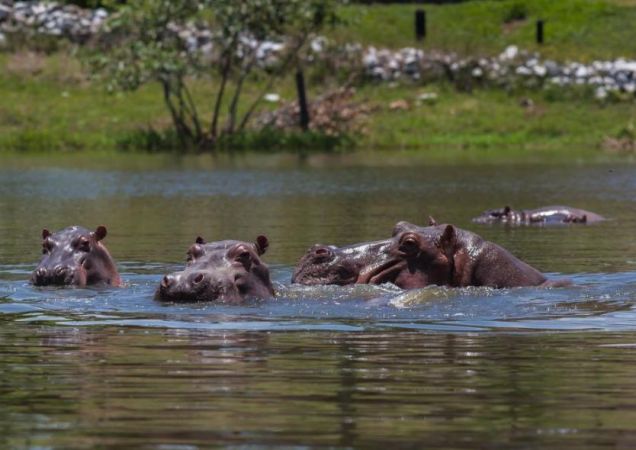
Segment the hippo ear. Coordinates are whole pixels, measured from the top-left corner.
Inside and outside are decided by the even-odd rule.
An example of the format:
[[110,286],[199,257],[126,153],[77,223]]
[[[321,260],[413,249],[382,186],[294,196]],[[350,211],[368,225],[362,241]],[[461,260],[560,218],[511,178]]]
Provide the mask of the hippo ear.
[[199,236],[195,239],[195,243],[201,245],[207,244],[206,243],[205,239],[200,236]]
[[51,236],[51,232],[47,229],[43,229],[42,232],[42,239],[44,240]]
[[437,226],[438,224],[436,220],[431,216],[429,216],[429,226]]
[[455,227],[452,225],[447,225],[441,237],[438,246],[448,255],[453,253],[455,248],[457,239]]
[[256,239],[255,246],[256,244],[256,249],[259,256],[264,254],[266,250],[269,246],[269,242],[266,236],[262,235],[259,235]]
[[100,241],[105,238],[107,234],[107,230],[105,226],[101,225],[99,226],[98,226],[93,234],[94,237],[96,241]]
[[510,214],[511,210],[511,207],[509,206],[505,206],[503,211],[504,215],[506,215]]

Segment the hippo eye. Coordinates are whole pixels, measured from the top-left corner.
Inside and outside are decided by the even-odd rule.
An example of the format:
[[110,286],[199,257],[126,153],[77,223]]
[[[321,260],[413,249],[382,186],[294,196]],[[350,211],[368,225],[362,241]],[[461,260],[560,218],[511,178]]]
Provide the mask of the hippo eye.
[[251,259],[251,255],[249,251],[245,250],[243,250],[234,257],[235,261],[239,261],[242,263],[246,263],[250,262]]
[[245,283],[245,279],[242,275],[238,274],[234,277],[234,282],[240,294],[243,295],[247,292],[248,288],[246,281]]
[[187,263],[191,263],[195,261],[198,258],[202,256],[204,252],[201,246],[197,244],[195,244],[188,250],[187,255],[187,260],[186,258]]
[[412,234],[408,234],[401,239],[399,245],[399,249],[403,252],[407,254],[412,254],[416,253],[419,249],[419,245],[418,241]]
[[90,243],[88,239],[84,237],[81,237],[78,242],[77,244],[77,248],[79,251],[88,252],[90,249]]

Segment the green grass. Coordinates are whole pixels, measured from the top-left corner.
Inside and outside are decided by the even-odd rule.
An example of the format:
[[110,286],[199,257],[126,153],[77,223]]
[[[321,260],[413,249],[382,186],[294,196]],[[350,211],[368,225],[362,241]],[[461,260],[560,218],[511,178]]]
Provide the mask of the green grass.
[[[357,148],[413,152],[425,150],[425,154],[458,157],[467,154],[486,154],[555,153],[568,156],[600,154],[599,145],[605,136],[614,136],[636,120],[636,104],[632,101],[602,104],[577,91],[532,91],[511,93],[494,89],[477,89],[470,93],[459,93],[448,84],[420,85],[397,85],[369,83],[359,88],[356,99],[369,101],[375,108],[368,121],[366,133],[356,138]],[[109,151],[143,149],[161,150],[177,146],[169,131],[170,121],[157,86],[149,85],[134,93],[108,94],[100,84],[87,82],[76,59],[61,51],[48,56],[29,56],[24,53],[0,54],[0,151],[47,152]],[[533,42],[534,22],[539,17],[546,20],[546,45],[540,49],[543,54],[554,58],[584,60],[622,56],[636,58],[636,0],[489,0],[441,6],[424,5],[428,15],[428,36],[423,46],[469,54],[497,54],[509,43],[529,49],[538,49]],[[395,48],[413,44],[413,5],[366,6],[356,5],[342,9],[349,23],[331,34],[338,39]],[[247,134],[225,144],[230,147],[260,150],[290,150],[296,148],[332,149],[334,145],[349,147],[351,142],[332,142],[320,136],[295,133],[283,136],[265,132]],[[214,83],[200,81],[194,84],[193,93],[203,117],[208,118],[213,103]],[[274,90],[288,101],[296,98],[292,78],[276,83]],[[436,92],[440,97],[435,104],[417,105],[416,98],[421,92]],[[308,75],[311,81],[310,97],[324,93],[328,88]],[[393,111],[388,106],[393,100],[406,100],[411,107],[406,111]],[[536,106],[529,109],[520,105],[521,98],[531,98]],[[261,89],[257,81],[248,88],[248,97]],[[525,17],[522,21],[505,24],[505,19]]]
[[[448,5],[413,5],[405,4],[360,6],[353,5],[342,8],[342,15],[347,25],[333,31],[331,36],[342,41],[353,41],[381,47],[395,48],[420,45],[424,48],[458,52],[465,55],[484,54],[497,54],[508,45],[514,44],[529,50],[540,50],[544,56],[562,60],[571,59],[586,61],[595,58],[634,57],[636,37],[636,2],[614,0],[482,0]],[[427,36],[423,44],[416,43],[414,36],[414,10],[423,7],[427,14]],[[539,47],[535,42],[535,23],[537,19],[545,20],[545,44]],[[519,11],[525,12],[525,19],[507,23],[506,20]]]
[[[140,146],[154,150],[166,150],[165,145],[176,141],[167,131],[172,123],[163,102],[159,86],[150,84],[135,92],[119,92],[111,95],[100,83],[87,81],[76,60],[62,53],[34,58],[25,53],[0,54],[0,94],[4,100],[0,104],[0,150],[31,151],[69,151],[99,149],[118,149],[131,150],[138,141]],[[215,91],[212,82],[193,82],[193,93],[203,120],[207,123],[212,109]],[[286,98],[293,98],[294,86],[291,81],[278,86],[277,91]],[[316,136],[308,136],[303,143],[323,148],[326,142],[319,142]],[[248,98],[261,90],[259,84],[252,84],[245,92]],[[235,144],[240,147],[258,139],[252,134]],[[271,144],[272,136],[262,133],[263,142]],[[287,136],[289,143],[302,138]],[[240,106],[245,109],[245,103]]]
[[[403,85],[395,87],[385,83],[365,85],[358,90],[356,100],[366,101],[375,107],[368,119],[367,132],[356,138],[358,149],[461,151],[476,149],[519,149],[556,152],[566,155],[598,153],[601,140],[608,135],[615,135],[636,119],[636,104],[632,102],[601,104],[584,95],[554,96],[542,91],[510,93],[494,89],[475,90],[471,93],[461,93],[444,83],[426,86]],[[150,129],[164,131],[169,129],[170,121],[156,86],[148,86],[138,92],[110,95],[101,86],[78,81],[81,77],[68,76],[62,69],[71,65],[61,63],[62,55],[54,55],[40,64],[42,68],[36,75],[24,76],[5,70],[0,76],[0,151],[62,152],[147,149],[164,150],[162,137]],[[294,133],[282,138],[271,133],[248,133],[233,142],[227,142],[228,147],[269,151],[313,148],[319,150],[327,150],[338,144],[350,147],[351,142],[329,143],[319,136]],[[196,83],[195,95],[203,112],[210,109],[213,87],[208,83]],[[294,84],[288,79],[275,89],[285,98],[294,99]],[[416,97],[423,92],[438,93],[438,101],[434,104],[417,104]],[[395,100],[406,100],[410,110],[391,110],[388,105]],[[528,109],[519,105],[522,98],[532,98],[535,107]],[[314,86],[309,96],[321,93],[322,86]],[[6,69],[8,61],[6,54],[0,61]]]
[[[389,88],[379,85],[367,87],[360,92],[360,96],[368,98],[380,106],[369,125],[370,133],[359,143],[363,147],[394,149],[439,148],[519,148],[554,151],[574,154],[578,152],[595,152],[604,136],[614,135],[636,118],[636,105],[632,102],[614,103],[605,105],[584,97],[552,100],[543,92],[522,92],[511,94],[498,90],[476,90],[472,94],[460,93],[445,85],[436,85],[418,89],[407,87]],[[439,97],[434,105],[416,103],[417,92],[436,92]],[[406,99],[412,107],[407,111],[393,111],[386,107],[393,100]],[[521,106],[521,99],[532,98],[534,106],[530,108]]]

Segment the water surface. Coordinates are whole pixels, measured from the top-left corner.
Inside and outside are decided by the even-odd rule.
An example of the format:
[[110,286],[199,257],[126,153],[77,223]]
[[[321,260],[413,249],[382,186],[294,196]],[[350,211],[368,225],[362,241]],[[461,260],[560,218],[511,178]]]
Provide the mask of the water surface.
[[[555,164],[498,164],[430,165],[418,162],[377,165],[340,157],[298,160],[274,158],[222,161],[207,157],[185,158],[116,157],[109,161],[7,158],[0,163],[0,445],[13,448],[116,448],[189,449],[218,445],[242,447],[295,445],[345,447],[393,445],[434,448],[630,447],[636,444],[635,352],[636,348],[636,166],[623,162]],[[385,238],[399,219],[423,224],[429,214],[495,241],[554,278],[571,277],[575,284],[565,289],[452,289],[433,287],[405,292],[393,286],[307,287],[289,285],[293,265],[307,248],[317,242],[341,245]],[[264,258],[271,268],[278,298],[239,306],[158,304],[151,297],[162,275],[182,266],[187,248],[199,234],[209,240],[232,238],[250,240],[265,233],[272,244]],[[121,289],[36,289],[26,282],[39,257],[41,228],[58,229],[72,224],[108,226],[107,245],[117,260],[126,286]],[[565,204],[595,211],[611,219],[598,225],[512,228],[472,224],[469,219],[484,210],[505,205],[527,208],[551,204]]]

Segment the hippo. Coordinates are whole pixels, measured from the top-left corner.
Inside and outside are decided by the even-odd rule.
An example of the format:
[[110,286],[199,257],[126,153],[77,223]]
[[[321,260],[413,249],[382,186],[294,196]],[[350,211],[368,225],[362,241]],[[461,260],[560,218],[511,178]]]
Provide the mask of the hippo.
[[[391,239],[370,242],[365,242],[342,247],[318,244],[308,249],[295,268],[292,278],[292,282],[306,285],[318,285],[333,284],[338,285],[361,284],[379,284],[385,282],[392,281],[392,276],[401,270],[399,262],[389,251],[392,243]],[[429,217],[429,224],[434,224],[436,219]],[[404,260],[401,265],[405,265]]]
[[472,232],[458,228],[451,224],[432,225],[427,227],[421,227],[405,222],[399,222],[395,227],[391,252],[396,259],[395,265],[401,267],[406,260],[406,269],[398,271],[393,282],[398,286],[404,288],[418,288],[433,284],[455,287],[482,286],[497,288],[506,288],[526,286],[558,287],[571,284],[570,280],[548,280],[541,272],[522,261],[500,246],[484,239]]
[[330,245],[315,245],[308,250],[298,263],[292,276],[292,283],[311,285],[323,285],[327,284],[344,285],[369,282],[371,272],[379,275],[384,264],[389,263],[392,259],[388,253],[391,243],[391,239],[372,242],[368,242],[341,247]]
[[43,257],[32,274],[31,281],[35,286],[45,286],[49,285],[85,287],[91,285],[102,285],[121,286],[121,280],[115,263],[108,250],[101,241],[107,236],[107,228],[99,225],[94,232],[79,226],[71,226],[52,234],[47,228],[42,231],[42,249]]
[[460,229],[452,225],[440,225],[430,217],[429,226],[423,227],[406,222],[399,222],[394,228],[391,239],[341,247],[317,245],[309,249],[299,262],[292,277],[292,282],[309,285],[326,284],[344,285],[357,283],[378,284],[390,282],[403,289],[419,288],[434,285],[454,287],[481,286],[500,288],[523,286],[539,286],[552,287],[570,285],[568,280],[549,281],[539,271],[520,260],[503,248],[469,231]]
[[240,304],[249,299],[266,299],[274,296],[274,291],[267,266],[261,261],[260,256],[264,254],[269,244],[266,236],[259,236],[254,243],[234,240],[227,240],[208,243],[199,236],[187,252],[186,269],[163,277],[155,294],[156,300],[179,302],[215,301],[221,303]]
[[584,224],[597,222],[605,220],[605,218],[595,213],[581,209],[564,206],[547,206],[534,209],[520,210],[512,210],[509,205],[503,208],[490,210],[486,211],[479,216],[472,219],[473,222],[480,223],[503,223],[513,225],[526,225],[535,224],[548,225],[577,223]]

